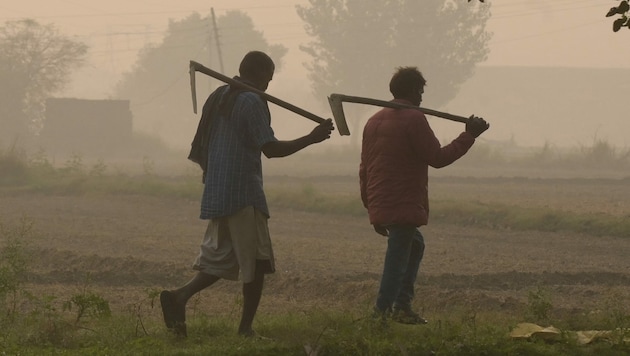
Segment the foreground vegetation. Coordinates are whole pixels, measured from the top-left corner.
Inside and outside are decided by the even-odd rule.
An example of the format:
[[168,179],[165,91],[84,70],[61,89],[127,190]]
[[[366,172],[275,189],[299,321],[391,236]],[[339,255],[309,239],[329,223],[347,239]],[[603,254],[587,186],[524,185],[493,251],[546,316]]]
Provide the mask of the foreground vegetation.
[[[4,354],[35,355],[47,354],[68,355],[284,355],[576,355],[627,355],[630,348],[621,343],[602,342],[591,345],[578,345],[575,339],[567,336],[556,342],[551,343],[540,340],[512,340],[507,335],[509,328],[492,320],[482,320],[440,319],[426,326],[407,326],[398,324],[378,325],[368,320],[353,320],[347,311],[325,312],[317,311],[309,315],[279,315],[259,317],[258,330],[269,339],[244,339],[233,334],[235,321],[223,317],[213,318],[202,316],[195,318],[188,324],[193,331],[186,340],[180,340],[164,331],[161,326],[154,323],[147,324],[140,335],[130,319],[118,316],[91,324],[89,329],[85,326],[65,325],[61,322],[46,326],[57,330],[43,329],[33,321],[10,328],[9,334],[3,337]],[[15,335],[19,332],[28,332],[28,337],[21,338]]]
[[[370,301],[357,300],[352,308],[343,310],[311,308],[304,312],[290,312],[258,315],[255,326],[259,333],[271,339],[243,339],[234,334],[239,315],[232,311],[212,316],[193,312],[189,319],[189,337],[185,342],[166,332],[159,317],[158,290],[147,290],[141,299],[132,301],[125,310],[111,310],[109,301],[88,281],[77,287],[77,292],[66,297],[33,293],[26,284],[29,267],[28,251],[33,222],[26,217],[19,221],[4,221],[0,219],[0,355],[137,355],[141,354],[206,355],[519,355],[626,355],[630,353],[630,313],[625,302],[614,297],[602,313],[556,314],[551,291],[536,287],[530,291],[527,305],[515,313],[503,313],[460,306],[453,309],[431,310],[432,321],[426,326],[411,326],[389,323],[384,325],[370,319]],[[151,160],[143,160],[141,172],[135,175],[113,172],[102,159],[88,165],[78,156],[73,156],[61,166],[54,166],[42,156],[29,157],[13,152],[4,152],[0,157],[0,194],[84,195],[135,194],[198,200],[200,191],[199,176],[164,177],[155,173]],[[596,236],[601,235],[630,237],[630,226],[627,217],[607,214],[581,214],[552,208],[483,203],[472,200],[456,201],[433,200],[432,218],[453,224],[482,226],[494,229],[573,231]],[[290,187],[281,177],[268,190],[271,205],[329,214],[365,215],[365,211],[356,195],[334,194],[320,191],[311,182],[299,180]],[[532,338],[516,339],[510,337],[509,332],[521,321],[558,327],[563,332],[552,340]],[[573,331],[586,329],[607,330],[614,332],[610,338],[585,345],[579,343]]]
[[[453,305],[448,308],[430,311],[432,319],[428,325],[414,326],[373,320],[370,315],[370,300],[358,300],[348,309],[309,307],[300,312],[260,313],[254,326],[265,339],[245,339],[235,334],[240,309],[239,300],[216,316],[194,311],[196,303],[192,303],[188,318],[189,338],[183,340],[168,332],[160,319],[158,289],[149,289],[120,310],[112,311],[109,303],[88,280],[77,288],[75,293],[63,298],[31,292],[25,282],[29,270],[28,253],[33,223],[27,219],[15,222],[1,222],[0,227],[0,322],[0,355],[224,355],[627,355],[630,350],[630,313],[624,302],[611,295],[608,307],[601,313],[573,313],[563,316],[552,303],[553,297],[548,290],[538,287],[530,290],[526,306],[510,313],[479,309],[471,306]],[[522,320],[545,326],[552,325],[563,331],[552,339],[542,338],[514,338],[509,334]],[[575,332],[586,328],[611,331],[607,338],[586,344],[580,343]]]

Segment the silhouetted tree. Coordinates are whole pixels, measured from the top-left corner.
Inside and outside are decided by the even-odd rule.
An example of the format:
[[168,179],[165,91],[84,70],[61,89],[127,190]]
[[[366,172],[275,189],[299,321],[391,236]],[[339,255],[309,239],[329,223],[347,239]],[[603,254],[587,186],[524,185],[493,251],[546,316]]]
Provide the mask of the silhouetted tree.
[[88,47],[83,43],[71,39],[60,34],[52,24],[44,25],[29,19],[6,22],[0,29],[0,141],[11,140],[28,137],[40,128],[43,122],[44,107],[46,98],[63,88],[69,81],[71,72],[79,67],[84,62]]
[[[189,145],[196,129],[199,117],[193,114],[188,71],[189,60],[195,60],[217,71],[221,71],[212,18],[194,13],[184,19],[170,22],[164,38],[160,44],[146,46],[141,52],[132,70],[125,74],[115,91],[115,97],[131,100],[135,128],[159,137],[171,145],[181,147]],[[261,32],[256,30],[250,17],[240,11],[231,11],[216,18],[224,73],[228,76],[238,75],[238,67],[244,54],[252,50],[261,50],[269,54],[276,61],[277,71],[281,68],[283,55],[288,51],[283,45],[269,45]],[[211,89],[222,84],[215,79],[211,79],[202,74],[196,73],[199,111]]]
[[307,45],[300,47],[313,59],[307,65],[316,96],[321,99],[333,92],[344,92],[365,96],[389,97],[388,81],[397,66],[418,66],[428,80],[428,87],[425,102],[435,107],[445,104],[455,96],[461,84],[473,75],[476,64],[485,60],[489,51],[487,44],[492,35],[486,29],[486,23],[490,15],[490,6],[486,4],[477,6],[464,2],[444,0],[309,0],[309,6],[297,6],[297,13],[306,22],[306,32],[315,39]]
[[613,31],[618,32],[622,27],[626,27],[630,30],[630,5],[628,0],[624,0],[619,3],[619,5],[610,9],[606,15],[608,17],[619,15],[619,17],[613,23]]
[[[622,27],[626,27],[630,30],[630,2],[627,0],[621,0],[619,5],[610,9],[606,15],[606,17],[610,17],[618,15],[620,16],[613,23],[613,31],[618,32]],[[484,0],[478,0],[483,4]],[[471,0],[468,0],[469,3]]]

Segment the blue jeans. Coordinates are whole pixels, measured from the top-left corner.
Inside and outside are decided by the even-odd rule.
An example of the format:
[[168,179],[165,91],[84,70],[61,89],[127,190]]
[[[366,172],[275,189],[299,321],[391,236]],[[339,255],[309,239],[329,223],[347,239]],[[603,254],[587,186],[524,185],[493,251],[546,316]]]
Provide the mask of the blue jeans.
[[388,243],[381,282],[376,303],[376,307],[382,311],[390,311],[394,305],[398,308],[410,308],[414,295],[414,286],[421,261],[423,257],[425,245],[423,236],[415,226],[409,225],[389,225],[387,228],[389,234],[388,239]]

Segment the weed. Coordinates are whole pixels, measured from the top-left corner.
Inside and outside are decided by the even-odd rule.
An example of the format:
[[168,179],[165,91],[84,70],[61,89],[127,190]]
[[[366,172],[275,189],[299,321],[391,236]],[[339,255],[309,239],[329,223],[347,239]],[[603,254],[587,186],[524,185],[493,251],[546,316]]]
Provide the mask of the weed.
[[63,172],[69,174],[79,174],[83,173],[84,165],[83,166],[83,161],[81,155],[77,153],[73,153],[68,159],[65,163],[65,168],[64,166]]
[[143,156],[142,164],[143,166],[143,171],[146,176],[154,176],[155,174],[155,164],[153,160],[149,157],[147,156]]
[[130,307],[131,314],[135,321],[135,335],[136,337],[140,336],[140,328],[145,336],[149,335],[145,324],[145,320],[147,316],[144,312],[144,306],[148,303],[150,309],[154,308],[156,303],[155,303],[160,294],[161,290],[156,288],[145,288],[146,298],[137,303],[132,304]]
[[76,311],[76,320],[77,324],[83,316],[92,316],[98,318],[111,315],[109,304],[106,300],[99,295],[91,292],[83,292],[75,295],[69,300],[64,303],[64,310],[72,311],[73,305]]
[[100,177],[104,176],[105,172],[106,172],[107,166],[102,158],[99,158],[95,164],[92,167],[90,171],[90,175],[93,176]]
[[86,279],[86,283],[83,287],[80,292],[72,296],[70,299],[63,303],[63,311],[72,311],[73,307],[76,312],[75,324],[78,324],[82,317],[90,316],[98,319],[111,316],[111,311],[109,306],[109,302],[99,295],[88,290],[88,287],[90,279],[90,275],[88,274]]
[[528,301],[527,305],[526,316],[530,318],[535,322],[546,322],[549,320],[550,314],[553,308],[549,292],[542,287],[538,286],[535,290],[531,290],[528,294]]
[[626,303],[627,297],[623,294],[621,290],[611,289],[605,296],[602,302],[602,311],[601,316],[603,319],[602,327],[606,329],[615,330],[626,330],[626,332],[630,332],[630,309]]

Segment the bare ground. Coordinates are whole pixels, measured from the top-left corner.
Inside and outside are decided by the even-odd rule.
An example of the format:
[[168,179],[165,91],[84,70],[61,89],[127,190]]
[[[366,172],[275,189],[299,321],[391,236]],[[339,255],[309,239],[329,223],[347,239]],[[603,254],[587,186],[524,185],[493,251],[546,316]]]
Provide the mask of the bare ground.
[[[147,289],[174,288],[186,282],[193,274],[190,268],[205,228],[205,222],[198,219],[199,203],[191,200],[140,196],[52,196],[27,193],[0,197],[0,223],[15,225],[24,216],[35,225],[29,236],[30,271],[28,289],[37,294],[53,295],[63,300],[87,287],[109,300],[114,312],[123,311],[147,299]],[[630,298],[630,240],[616,237],[595,237],[581,234],[498,230],[431,224],[424,228],[426,250],[417,285],[416,305],[430,318],[432,312],[454,308],[521,313],[531,291],[541,287],[550,293],[554,308],[570,312],[596,312]],[[381,270],[386,240],[373,232],[365,217],[316,214],[272,207],[270,226],[275,251],[277,272],[268,277],[260,313],[301,312],[322,308],[338,308],[360,313],[368,309],[375,296]],[[194,300],[193,312],[234,312],[238,309],[240,285],[233,282],[221,281]],[[155,308],[151,312],[159,319],[159,310]]]

